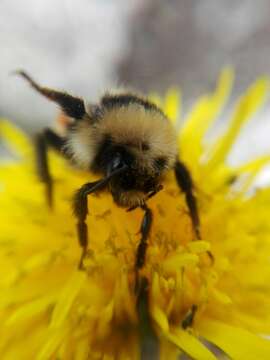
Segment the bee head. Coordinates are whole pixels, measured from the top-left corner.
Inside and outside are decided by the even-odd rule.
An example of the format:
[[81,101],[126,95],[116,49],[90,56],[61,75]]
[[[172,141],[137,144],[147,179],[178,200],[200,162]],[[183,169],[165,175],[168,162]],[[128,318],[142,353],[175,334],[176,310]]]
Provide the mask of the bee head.
[[102,172],[108,175],[114,171],[123,167],[130,169],[134,168],[135,164],[135,158],[133,154],[129,150],[129,149],[123,146],[114,144],[111,141],[108,137],[103,144],[102,148],[97,155],[95,162],[96,165],[101,168]]

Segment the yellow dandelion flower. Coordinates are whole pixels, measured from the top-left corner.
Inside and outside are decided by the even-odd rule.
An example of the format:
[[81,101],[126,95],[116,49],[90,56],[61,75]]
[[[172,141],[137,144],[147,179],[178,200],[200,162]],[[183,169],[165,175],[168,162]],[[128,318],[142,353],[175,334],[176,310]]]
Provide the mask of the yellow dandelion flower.
[[[91,196],[91,212],[87,220],[91,233],[90,254],[86,261],[86,271],[78,271],[79,248],[70,203],[72,195],[92,175],[72,168],[55,153],[50,152],[50,162],[55,183],[55,205],[53,211],[48,210],[43,194],[43,186],[36,177],[33,161],[33,148],[27,136],[5,120],[0,123],[0,134],[21,158],[19,162],[2,162],[0,169],[0,195],[1,199],[0,252],[1,275],[0,280],[0,359],[137,359],[152,351],[161,359],[175,359],[181,354],[187,354],[191,359],[210,360],[218,358],[212,350],[214,345],[231,358],[241,360],[270,358],[270,342],[264,335],[270,334],[270,225],[269,221],[270,187],[251,192],[255,176],[270,159],[268,155],[234,168],[226,163],[227,156],[241,128],[262,105],[269,89],[269,81],[265,78],[258,79],[238,101],[227,129],[212,143],[205,142],[205,135],[224,106],[232,85],[233,75],[229,68],[222,73],[215,93],[199,99],[183,123],[179,136],[181,158],[188,166],[194,179],[200,214],[202,239],[194,241],[191,222],[183,196],[176,185],[173,175],[167,177],[164,190],[148,201],[154,216],[145,265],[142,271],[143,286],[138,298],[134,290],[134,261],[139,238],[138,231],[142,215],[139,209],[129,214],[115,205],[109,195]],[[174,89],[164,100],[158,99],[174,123],[179,113],[180,97]]]

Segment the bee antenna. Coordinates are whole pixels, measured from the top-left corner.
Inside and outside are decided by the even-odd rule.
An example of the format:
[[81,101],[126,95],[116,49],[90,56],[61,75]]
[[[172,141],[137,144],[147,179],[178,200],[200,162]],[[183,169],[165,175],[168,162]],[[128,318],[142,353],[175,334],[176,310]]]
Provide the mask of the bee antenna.
[[65,92],[63,92],[49,88],[41,86],[29,75],[23,70],[16,70],[10,74],[18,75],[24,78],[35,90],[48,99],[57,103],[61,108],[66,115],[75,119],[79,120],[83,118],[86,114],[86,112],[83,100],[77,97],[75,97]]

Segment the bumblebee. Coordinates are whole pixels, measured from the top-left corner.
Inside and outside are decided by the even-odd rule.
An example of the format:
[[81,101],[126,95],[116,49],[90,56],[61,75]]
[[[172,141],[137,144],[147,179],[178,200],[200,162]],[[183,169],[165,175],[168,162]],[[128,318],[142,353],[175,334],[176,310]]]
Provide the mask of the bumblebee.
[[162,184],[169,171],[173,170],[180,190],[184,192],[194,231],[195,237],[200,240],[200,223],[198,214],[196,198],[194,194],[192,178],[186,166],[178,158],[177,138],[175,130],[170,122],[161,109],[143,96],[127,92],[117,93],[105,93],[97,104],[86,105],[82,99],[69,94],[39,85],[23,70],[16,73],[21,76],[39,93],[59,105],[62,111],[65,125],[65,133],[61,136],[49,128],[38,134],[36,139],[37,166],[40,179],[46,186],[48,203],[52,206],[53,184],[48,165],[47,154],[48,146],[60,152],[71,161],[84,170],[88,170],[100,176],[100,180],[84,184],[76,192],[73,198],[74,215],[77,222],[77,230],[79,243],[82,249],[82,253],[78,265],[80,270],[84,268],[84,259],[87,254],[89,241],[86,220],[88,212],[88,195],[104,191],[109,191],[117,205],[131,211],[139,207],[144,213],[140,228],[141,238],[136,252],[135,268],[137,272],[144,266],[148,239],[151,228],[153,216],[151,209],[147,206],[147,200],[163,189]]

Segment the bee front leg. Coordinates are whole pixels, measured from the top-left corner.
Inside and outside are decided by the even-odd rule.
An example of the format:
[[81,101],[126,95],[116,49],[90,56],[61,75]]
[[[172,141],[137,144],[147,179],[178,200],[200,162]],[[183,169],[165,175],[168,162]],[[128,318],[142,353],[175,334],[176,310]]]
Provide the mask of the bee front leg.
[[44,131],[36,135],[35,140],[35,146],[36,158],[37,170],[40,180],[45,184],[46,190],[46,196],[47,202],[50,208],[52,207],[53,203],[53,183],[49,168],[48,161],[48,147],[54,148],[56,150],[60,152],[64,144],[65,139],[62,138],[50,129],[45,129]]
[[76,192],[73,199],[73,208],[74,214],[78,221],[77,226],[78,237],[79,243],[82,248],[82,253],[79,264],[78,268],[83,271],[83,262],[85,257],[87,253],[88,241],[88,232],[87,225],[85,221],[88,213],[88,206],[87,197],[89,194],[98,192],[104,189],[113,177],[122,173],[126,170],[126,166],[122,166],[121,168],[118,168],[113,171],[106,177],[97,181],[85,184],[79,189]]
[[145,204],[141,206],[142,210],[144,210],[144,216],[141,225],[140,229],[141,237],[140,242],[138,246],[136,254],[135,267],[135,277],[136,275],[135,284],[135,292],[139,292],[141,287],[139,275],[139,270],[144,266],[145,262],[146,253],[148,244],[148,240],[152,224],[153,217],[152,210]]
[[136,258],[136,269],[138,270],[142,268],[145,262],[145,259],[148,242],[148,238],[150,233],[152,222],[153,217],[152,210],[148,208],[146,204],[145,204],[141,206],[142,210],[144,210],[144,216],[140,227],[141,239],[137,249]]
[[85,223],[88,212],[88,205],[87,196],[90,194],[102,189],[105,185],[104,180],[101,180],[93,182],[84,184],[80,189],[76,191],[73,201],[73,206],[74,214],[78,221],[77,224],[77,230],[79,243],[82,248],[82,252],[78,267],[81,270],[83,270],[83,262],[85,257],[87,253],[88,243],[88,230],[86,222]]

